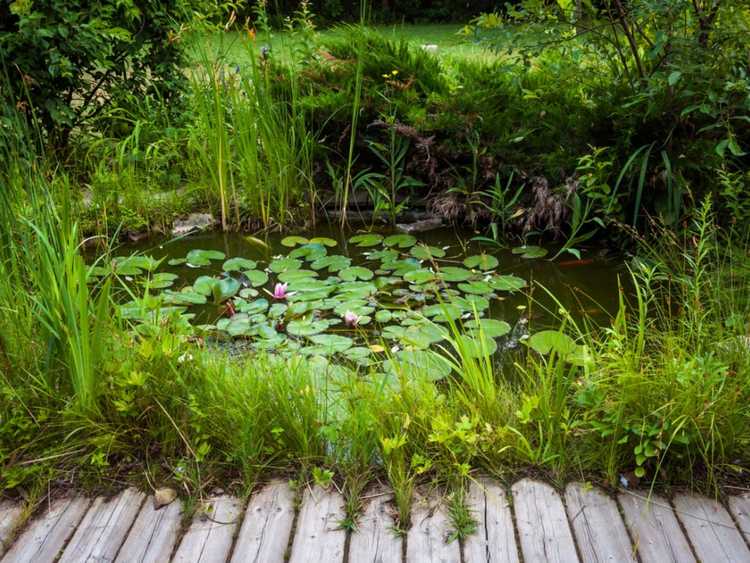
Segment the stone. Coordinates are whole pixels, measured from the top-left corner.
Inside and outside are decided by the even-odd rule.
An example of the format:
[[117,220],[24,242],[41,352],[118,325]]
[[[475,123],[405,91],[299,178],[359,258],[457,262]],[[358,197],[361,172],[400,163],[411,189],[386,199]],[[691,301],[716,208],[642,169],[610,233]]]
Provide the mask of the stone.
[[172,232],[173,235],[184,235],[194,231],[207,229],[212,227],[216,222],[215,218],[210,214],[206,213],[193,213],[183,220],[175,220],[173,225]]
[[429,217],[429,218],[406,224],[402,223],[397,224],[396,226],[399,231],[406,233],[418,233],[425,232],[439,228],[444,224],[440,217]]

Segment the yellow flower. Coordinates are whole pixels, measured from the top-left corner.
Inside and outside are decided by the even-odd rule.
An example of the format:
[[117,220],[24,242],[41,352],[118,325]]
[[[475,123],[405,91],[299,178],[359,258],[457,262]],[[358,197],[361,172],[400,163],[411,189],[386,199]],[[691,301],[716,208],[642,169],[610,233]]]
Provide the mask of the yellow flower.
[[396,76],[399,72],[399,71],[394,69],[391,74],[394,76]]

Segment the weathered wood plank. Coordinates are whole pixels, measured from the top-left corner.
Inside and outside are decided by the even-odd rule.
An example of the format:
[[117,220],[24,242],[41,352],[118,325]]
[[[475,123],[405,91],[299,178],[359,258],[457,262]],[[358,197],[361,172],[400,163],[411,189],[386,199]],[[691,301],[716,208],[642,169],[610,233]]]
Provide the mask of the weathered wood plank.
[[730,511],[732,514],[740,530],[744,535],[747,542],[750,542],[750,493],[746,493],[744,494],[730,497],[728,502]]
[[724,562],[745,562],[750,561],[750,552],[741,535],[735,526],[727,510],[717,501],[701,496],[689,494],[682,494],[675,497],[673,501],[676,512],[686,531],[697,556],[700,560],[713,563]]
[[182,505],[180,501],[176,500],[169,504],[158,509],[155,506],[153,497],[149,497],[141,509],[115,561],[123,563],[160,563],[169,560],[179,533],[182,513]]
[[394,530],[395,522],[390,510],[389,503],[392,498],[391,493],[381,490],[374,490],[368,494],[373,497],[368,499],[362,515],[359,520],[357,529],[351,536],[348,561],[352,562],[375,563],[400,563],[402,559],[403,542],[401,537]]
[[565,494],[567,514],[577,540],[579,551],[584,562],[614,561],[635,563],[636,559],[627,530],[622,520],[615,500],[611,498],[598,488],[580,483],[571,483],[567,485]]
[[407,563],[458,563],[461,558],[459,542],[454,540],[448,544],[447,540],[451,530],[451,524],[446,507],[437,497],[427,498],[416,497],[414,501],[411,516],[411,527],[408,533],[406,559]]
[[564,506],[557,492],[549,485],[528,479],[523,479],[512,486],[515,514],[523,558],[526,563],[545,562],[555,562],[566,563],[578,561],[574,540],[567,520]]
[[266,486],[252,497],[247,508],[242,526],[236,542],[231,563],[242,563],[246,562],[261,563],[283,563],[294,519],[294,493],[288,483],[274,482]]
[[654,494],[649,498],[647,492],[635,491],[631,493],[621,493],[618,497],[625,519],[626,524],[629,529],[642,563],[692,563],[696,561],[689,543],[683,533],[676,516],[667,500]]
[[0,557],[9,546],[10,541],[17,526],[23,510],[21,503],[9,501],[2,501],[0,504]]
[[476,563],[480,562],[497,563],[517,563],[519,559],[515,538],[512,515],[506,491],[502,486],[489,480],[484,479],[471,483],[467,497],[467,505],[477,523],[477,532],[465,539],[463,556],[464,563]]
[[316,486],[312,489],[306,489],[297,523],[297,528],[293,542],[290,563],[325,562],[335,563],[343,561],[346,537],[346,532],[340,527],[340,523],[345,517],[343,498],[338,492],[325,490],[320,487]]
[[172,561],[184,563],[224,563],[229,556],[232,545],[234,533],[239,525],[242,511],[242,506],[240,500],[234,497],[224,495],[210,498],[206,504],[205,510],[195,515],[189,529],[182,539]]
[[60,558],[60,563],[81,563],[87,561],[106,562],[113,561],[143,503],[145,495],[135,489],[129,488],[110,500],[98,496],[92,503],[79,525],[75,533]]
[[27,528],[17,539],[2,561],[5,563],[20,563],[54,561],[68,540],[74,532],[90,505],[90,499],[83,497],[61,498],[56,500],[41,513],[37,515]]

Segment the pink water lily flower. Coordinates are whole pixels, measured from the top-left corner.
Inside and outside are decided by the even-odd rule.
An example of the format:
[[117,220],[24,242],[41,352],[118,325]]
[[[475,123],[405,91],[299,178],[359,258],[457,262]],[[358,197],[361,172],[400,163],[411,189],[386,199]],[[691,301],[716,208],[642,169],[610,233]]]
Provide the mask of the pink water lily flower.
[[353,328],[357,326],[359,322],[360,318],[357,314],[351,311],[346,311],[343,317],[344,322],[347,327]]
[[277,300],[284,300],[290,295],[287,291],[288,285],[287,283],[276,283],[273,292],[272,297]]

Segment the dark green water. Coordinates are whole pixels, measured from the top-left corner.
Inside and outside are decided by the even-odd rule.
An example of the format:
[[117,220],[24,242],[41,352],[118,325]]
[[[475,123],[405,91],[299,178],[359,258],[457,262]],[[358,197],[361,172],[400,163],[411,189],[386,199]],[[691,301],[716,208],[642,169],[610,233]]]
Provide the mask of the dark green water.
[[[555,324],[554,316],[559,308],[547,292],[548,290],[575,318],[587,315],[602,324],[616,311],[618,302],[618,283],[627,284],[628,276],[623,260],[598,249],[583,250],[581,262],[568,253],[553,261],[547,258],[527,259],[512,253],[510,248],[502,249],[469,240],[477,234],[471,231],[443,228],[413,235],[422,243],[439,247],[447,247],[447,256],[439,261],[444,265],[461,265],[463,258],[481,251],[496,256],[500,262],[496,273],[513,275],[526,279],[529,289],[500,297],[492,301],[490,316],[507,321],[512,325],[521,317],[528,317],[535,326]],[[176,239],[149,240],[121,246],[116,254],[125,255],[135,252],[141,252],[157,258],[181,258],[193,249],[220,250],[228,258],[243,257],[258,261],[262,268],[275,256],[286,254],[292,249],[280,245],[282,238],[290,234],[308,237],[323,236],[338,240],[338,247],[330,249],[331,253],[349,255],[355,264],[364,262],[363,249],[347,243],[348,239],[358,232],[353,230],[343,231],[336,226],[324,225],[312,231],[260,235],[261,244],[244,234],[212,232],[199,233]],[[158,271],[177,273],[180,277],[174,288],[178,289],[193,282],[198,276],[220,274],[222,262],[217,261],[198,269],[185,266],[168,266],[165,259]],[[211,322],[221,314],[218,309],[201,308],[201,321]],[[555,251],[550,248],[550,257]]]

